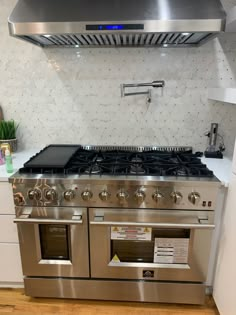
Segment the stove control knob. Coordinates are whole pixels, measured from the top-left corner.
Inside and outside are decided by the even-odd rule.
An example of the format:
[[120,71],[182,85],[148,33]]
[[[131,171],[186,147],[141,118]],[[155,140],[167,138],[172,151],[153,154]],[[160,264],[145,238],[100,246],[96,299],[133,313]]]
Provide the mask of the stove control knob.
[[64,199],[67,201],[72,201],[75,197],[75,192],[72,190],[68,190],[64,192]]
[[110,194],[108,191],[105,190],[99,193],[99,198],[103,201],[108,201],[109,200],[111,195]]
[[81,194],[81,196],[84,201],[88,201],[92,199],[93,195],[91,191],[87,190],[85,192],[84,190]]
[[24,205],[24,199],[22,195],[18,193],[14,195],[14,201],[15,205],[19,206]]
[[153,200],[157,203],[162,202],[160,201],[164,198],[163,194],[158,191],[154,192],[152,196]]
[[142,190],[138,190],[134,195],[135,200],[139,203],[142,203],[145,199],[146,195],[145,194]]
[[45,194],[45,198],[49,201],[54,202],[52,201],[56,201],[57,197],[57,193],[54,189],[50,189],[46,191]]
[[33,190],[29,190],[28,193],[28,198],[31,200],[40,200],[41,198],[41,191],[38,189],[31,189]]
[[129,196],[127,192],[123,191],[119,191],[117,194],[117,196],[118,200],[122,203],[126,201],[127,200]]
[[171,198],[175,204],[180,204],[181,201],[183,197],[181,193],[179,192],[172,192],[171,194]]
[[200,199],[200,194],[196,192],[193,192],[189,194],[188,199],[193,205],[197,205],[199,203]]

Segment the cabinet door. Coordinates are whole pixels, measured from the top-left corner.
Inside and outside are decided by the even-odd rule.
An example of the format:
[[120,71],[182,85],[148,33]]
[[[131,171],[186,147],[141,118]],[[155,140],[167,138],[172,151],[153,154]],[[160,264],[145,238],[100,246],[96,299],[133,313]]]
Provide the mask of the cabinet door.
[[12,185],[7,182],[0,182],[0,214],[13,214],[15,213],[13,197]]
[[222,226],[220,236],[220,241],[217,261],[217,265],[215,274],[215,278],[213,290],[213,295],[217,306],[221,315],[231,315],[236,314],[236,296],[235,292],[236,274],[236,269],[235,265],[236,257],[236,230],[235,226],[236,222],[236,176],[234,176],[230,183],[229,188],[225,210],[224,210]]
[[19,245],[17,244],[10,244],[0,243],[0,283],[3,282],[23,282],[22,268],[21,267],[20,254]]
[[[0,243],[18,243],[17,226],[17,225],[13,223],[13,221],[15,217],[15,215],[0,215]],[[0,252],[0,256],[1,258],[1,254]]]
[[234,154],[233,156],[232,169],[233,174],[236,175],[236,142],[235,140]]

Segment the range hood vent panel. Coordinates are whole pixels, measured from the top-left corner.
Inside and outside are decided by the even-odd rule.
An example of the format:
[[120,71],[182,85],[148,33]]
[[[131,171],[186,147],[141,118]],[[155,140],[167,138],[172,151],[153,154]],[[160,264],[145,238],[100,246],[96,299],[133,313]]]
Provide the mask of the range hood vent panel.
[[134,33],[130,34],[72,34],[60,35],[42,36],[38,35],[26,36],[24,38],[20,37],[21,38],[41,46],[56,47],[58,46],[63,47],[115,47],[113,46],[122,47],[138,47],[142,46],[167,47],[185,47],[191,45],[199,45],[204,42],[211,38],[215,35],[211,33],[191,33],[184,35],[181,33],[172,33],[158,34],[154,33],[150,34],[139,34]]
[[60,0],[19,0],[9,19],[9,29],[11,35],[44,47],[60,46],[65,47],[72,47],[77,46],[81,47],[140,46],[162,46],[166,47],[173,46],[178,47],[200,45],[220,32],[224,31],[226,16],[222,6],[219,0],[116,0],[70,0],[66,1]]

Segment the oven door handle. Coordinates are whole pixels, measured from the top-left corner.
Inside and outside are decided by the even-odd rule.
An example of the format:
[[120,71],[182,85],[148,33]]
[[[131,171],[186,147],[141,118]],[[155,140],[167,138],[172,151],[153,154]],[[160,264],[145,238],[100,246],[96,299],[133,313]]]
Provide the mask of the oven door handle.
[[83,219],[82,221],[81,217],[80,215],[78,219],[75,219],[77,218],[71,220],[67,220],[49,219],[37,219],[33,218],[25,219],[17,218],[12,222],[19,224],[21,223],[26,224],[61,224],[68,225],[83,224]]
[[120,222],[104,221],[90,221],[91,226],[92,225],[109,226],[129,226],[146,227],[165,228],[177,228],[196,229],[214,229],[216,225],[212,224],[202,223],[201,222],[199,219],[199,223],[188,224],[182,223],[179,224],[175,223],[154,223],[126,222]]

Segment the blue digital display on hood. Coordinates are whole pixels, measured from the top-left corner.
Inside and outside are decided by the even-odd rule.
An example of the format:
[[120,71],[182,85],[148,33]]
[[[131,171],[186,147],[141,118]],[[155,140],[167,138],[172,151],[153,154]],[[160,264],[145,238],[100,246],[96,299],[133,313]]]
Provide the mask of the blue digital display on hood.
[[120,30],[124,29],[124,25],[100,25],[99,28],[99,30],[105,30],[103,29],[110,30]]
[[101,25],[96,24],[97,25],[93,24],[89,25],[86,25],[86,30],[91,30],[102,31],[106,30],[110,31],[129,30],[143,30],[144,28],[144,24],[99,24]]

